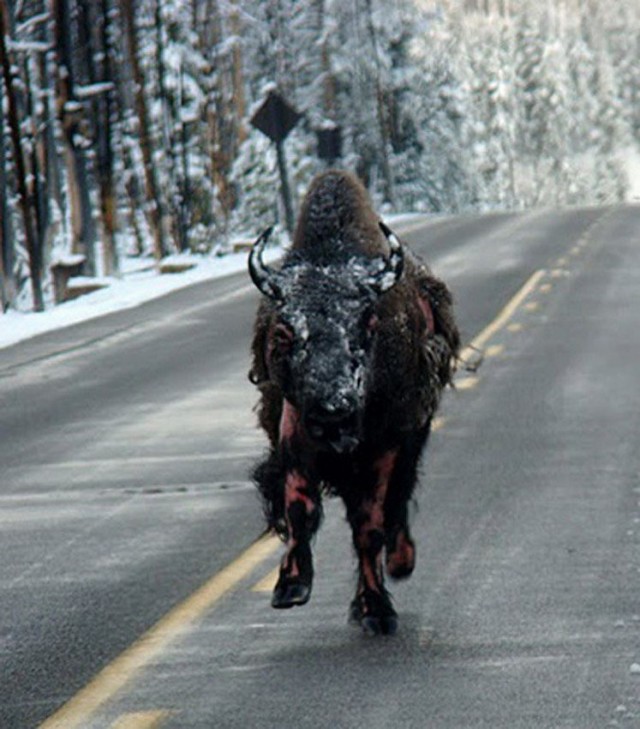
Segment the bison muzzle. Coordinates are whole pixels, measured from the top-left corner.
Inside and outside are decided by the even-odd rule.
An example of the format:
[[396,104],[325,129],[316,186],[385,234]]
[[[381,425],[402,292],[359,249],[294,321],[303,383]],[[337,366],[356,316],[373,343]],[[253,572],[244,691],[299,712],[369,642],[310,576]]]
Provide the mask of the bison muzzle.
[[250,254],[249,273],[263,296],[255,322],[250,379],[260,389],[259,419],[270,440],[269,454],[255,469],[254,478],[262,496],[268,523],[287,543],[272,601],[274,608],[287,608],[308,602],[313,578],[311,541],[321,522],[321,493],[338,494],[344,502],[358,560],[358,581],[349,616],[369,633],[395,633],[398,618],[384,584],[384,567],[391,578],[409,577],[415,565],[415,547],[409,531],[408,508],[415,487],[418,466],[444,386],[450,382],[460,342],[449,290],[376,216],[362,184],[347,172],[332,170],[315,177],[303,202],[292,246],[278,269],[266,265],[261,257],[271,230],[260,235]]

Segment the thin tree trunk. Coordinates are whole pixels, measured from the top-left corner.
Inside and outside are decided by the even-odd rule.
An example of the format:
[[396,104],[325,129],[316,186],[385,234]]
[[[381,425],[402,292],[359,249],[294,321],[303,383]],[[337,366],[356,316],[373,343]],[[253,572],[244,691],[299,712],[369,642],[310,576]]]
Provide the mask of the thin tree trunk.
[[68,0],[52,0],[57,61],[57,109],[63,133],[64,142],[73,238],[73,250],[85,256],[84,271],[86,275],[95,275],[95,252],[96,232],[93,220],[84,153],[77,143],[77,139],[81,136],[80,121],[81,108],[74,96],[74,83],[71,30],[71,16],[69,12]]
[[[55,109],[52,103],[53,94],[50,81],[55,78],[54,61],[49,54],[41,54],[39,63],[42,88],[40,103],[42,107],[42,131],[39,138],[41,167],[43,173],[47,195],[47,204],[49,223],[51,223],[51,202],[54,201],[59,211],[64,211],[66,203],[63,190],[62,173],[59,156],[56,149],[55,128]],[[42,27],[42,42],[46,40],[46,27]],[[49,224],[48,236],[53,235]]]
[[31,283],[34,309],[41,312],[44,308],[44,304],[41,281],[42,275],[42,253],[36,232],[34,218],[34,202],[29,196],[27,183],[26,168],[21,142],[20,120],[14,84],[16,80],[14,76],[15,65],[8,55],[5,40],[10,26],[8,0],[0,0],[0,57],[7,101],[8,119],[12,142],[18,198],[23,220],[25,242],[29,258]]
[[236,135],[236,144],[233,151],[235,156],[238,146],[246,139],[247,133],[243,122],[246,114],[246,101],[245,97],[242,46],[240,40],[242,32],[242,26],[240,20],[240,15],[237,5],[237,0],[232,0],[230,16],[230,24],[231,32],[236,40],[233,46],[232,55],[233,99],[233,104],[235,113]]
[[14,245],[7,201],[7,188],[5,144],[5,135],[3,105],[0,103],[0,303],[3,312],[13,306],[15,301],[14,256]]
[[163,54],[164,43],[163,32],[163,21],[161,9],[161,0],[156,0],[155,9],[156,49],[156,62],[158,77],[158,86],[160,101],[162,108],[162,122],[163,144],[167,156],[169,183],[168,205],[171,213],[171,227],[174,233],[179,251],[187,251],[188,245],[187,216],[185,212],[185,200],[182,194],[183,187],[179,179],[175,129],[177,120],[175,110],[175,105],[167,91],[165,80],[166,71]]
[[[117,209],[113,177],[114,157],[112,145],[112,119],[114,111],[114,99],[111,46],[111,24],[108,0],[100,0],[100,6],[95,15],[97,30],[93,36],[100,61],[95,72],[95,81],[110,86],[101,93],[95,104],[96,154],[96,164],[100,195],[100,202],[103,236],[102,254],[105,275],[119,274],[119,260],[116,242],[117,218]],[[90,11],[94,0],[82,0],[86,4],[85,15],[88,21],[92,17]]]
[[150,129],[146,101],[144,93],[145,83],[144,75],[139,61],[137,37],[135,25],[135,0],[122,0],[121,6],[128,43],[129,58],[131,66],[134,84],[135,105],[139,123],[140,146],[143,158],[148,216],[154,240],[154,254],[157,260],[163,258],[167,252],[162,224],[163,212],[154,167]]
[[[209,60],[209,83],[206,107],[208,130],[209,154],[212,178],[217,194],[225,227],[236,200],[236,193],[229,179],[232,164],[237,150],[238,138],[236,131],[242,120],[238,117],[233,121],[233,112],[229,107],[229,99],[236,107],[236,114],[244,114],[244,97],[241,70],[230,67],[229,59],[220,52],[223,30],[218,0],[208,0],[206,24],[203,35],[203,48]],[[229,93],[229,84],[234,85]]]
[[[15,255],[14,243],[8,205],[8,182],[6,172],[5,134],[4,105],[0,103],[0,302],[4,311],[13,306],[15,302],[16,291],[14,271]],[[2,87],[2,80],[0,80],[0,91]],[[0,97],[5,95],[1,92]]]
[[24,96],[26,105],[25,116],[29,123],[23,126],[23,148],[29,151],[30,163],[27,183],[29,197],[34,203],[33,210],[35,217],[35,230],[37,238],[37,246],[41,251],[45,251],[45,243],[49,221],[49,214],[46,181],[44,177],[44,164],[46,157],[46,151],[43,144],[44,140],[38,132],[39,121],[38,113],[33,104],[34,92],[34,83],[31,77],[28,60],[24,61],[24,76],[27,92]]
[[377,36],[373,22],[372,0],[365,0],[367,11],[367,27],[374,55],[377,71],[374,81],[376,100],[376,111],[381,143],[380,157],[383,180],[383,195],[386,202],[393,203],[394,197],[392,175],[389,160],[389,136],[388,121],[385,112],[385,98],[380,78],[381,68]]

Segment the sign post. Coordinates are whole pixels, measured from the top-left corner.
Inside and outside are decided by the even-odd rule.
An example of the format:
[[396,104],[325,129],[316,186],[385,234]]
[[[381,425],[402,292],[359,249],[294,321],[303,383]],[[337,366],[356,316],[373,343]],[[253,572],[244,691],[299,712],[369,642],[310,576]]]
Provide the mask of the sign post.
[[326,162],[330,166],[334,164],[337,159],[341,157],[342,153],[342,136],[341,127],[337,125],[331,125],[317,130],[318,157]]
[[250,123],[256,128],[270,138],[276,144],[277,161],[281,183],[281,192],[285,215],[285,224],[289,233],[293,233],[294,219],[291,192],[289,184],[283,143],[290,132],[296,125],[302,116],[275,91],[271,89],[263,102],[251,118]]

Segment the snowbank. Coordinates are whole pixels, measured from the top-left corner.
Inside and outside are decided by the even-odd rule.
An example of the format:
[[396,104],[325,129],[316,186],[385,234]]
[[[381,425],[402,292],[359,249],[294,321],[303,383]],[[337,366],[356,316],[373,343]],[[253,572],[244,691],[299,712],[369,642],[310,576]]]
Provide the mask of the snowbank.
[[[0,315],[0,349],[37,335],[121,310],[128,309],[195,283],[218,278],[245,270],[247,266],[247,252],[216,257],[204,258],[197,256],[172,256],[171,260],[193,263],[194,267],[182,273],[159,275],[152,262],[147,260],[143,268],[137,260],[133,270],[126,270],[122,278],[100,278],[101,283],[107,284],[103,289],[58,305],[40,313],[11,311]],[[271,248],[265,256],[265,260],[272,260],[282,254],[281,249]]]

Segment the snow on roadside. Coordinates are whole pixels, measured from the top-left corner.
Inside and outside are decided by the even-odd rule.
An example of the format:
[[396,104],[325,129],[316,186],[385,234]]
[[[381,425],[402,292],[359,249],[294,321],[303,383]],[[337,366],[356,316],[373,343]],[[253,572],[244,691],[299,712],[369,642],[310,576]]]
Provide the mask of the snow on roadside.
[[[0,349],[43,333],[62,328],[121,310],[129,309],[195,283],[211,280],[247,269],[247,252],[230,254],[220,257],[204,258],[200,256],[172,256],[171,261],[194,262],[195,267],[182,273],[158,275],[154,266],[149,261],[147,266],[127,273],[121,278],[100,278],[100,282],[107,284],[103,289],[53,307],[41,313],[9,311],[0,315]],[[274,247],[265,254],[265,260],[269,261],[281,255],[281,249]]]
[[625,149],[621,159],[626,169],[629,181],[629,188],[627,196],[628,202],[637,204],[640,200],[640,149],[635,145]]

